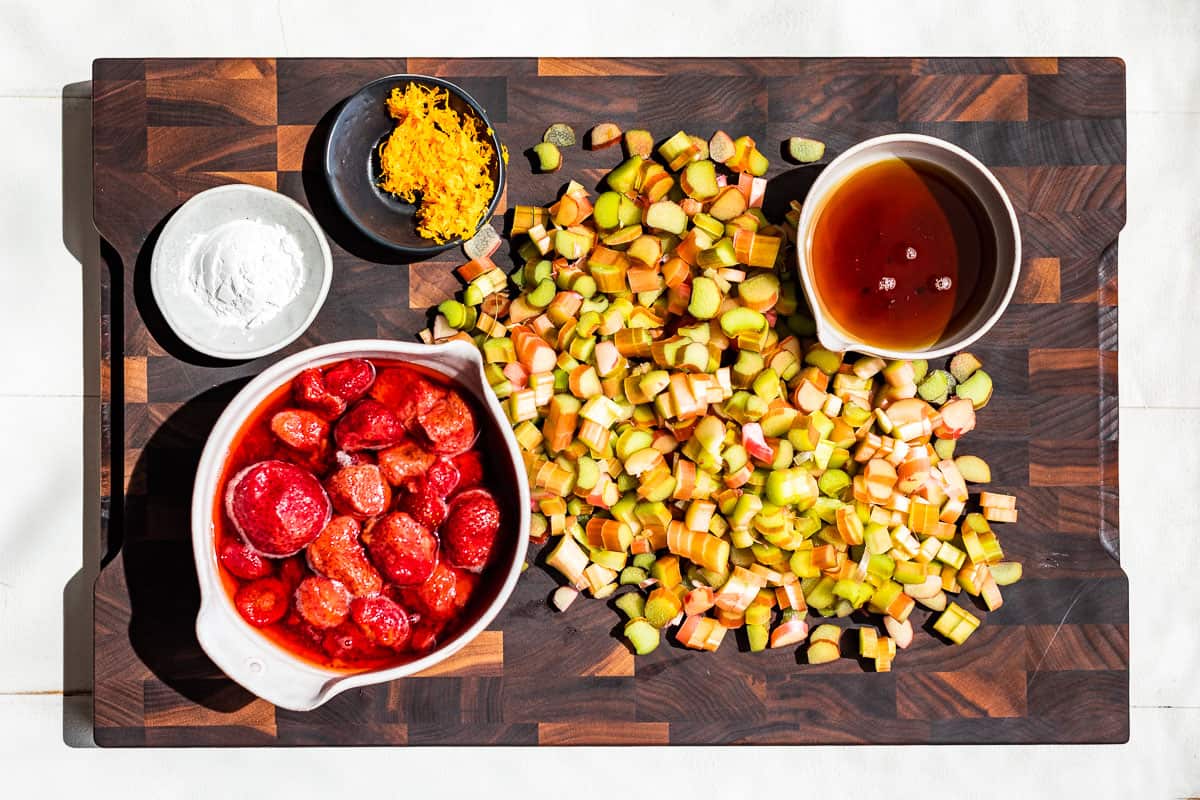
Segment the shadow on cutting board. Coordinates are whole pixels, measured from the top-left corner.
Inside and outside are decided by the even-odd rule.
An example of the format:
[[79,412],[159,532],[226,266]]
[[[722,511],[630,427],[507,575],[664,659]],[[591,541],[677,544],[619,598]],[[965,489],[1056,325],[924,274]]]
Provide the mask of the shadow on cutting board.
[[[205,655],[196,638],[195,623],[200,605],[200,591],[193,558],[190,517],[193,480],[205,438],[231,399],[243,388],[250,378],[241,378],[219,385],[186,402],[161,423],[141,451],[129,479],[129,488],[123,505],[121,558],[130,602],[129,638],[135,653],[157,678],[189,701],[220,712],[235,712],[256,698],[224,676],[220,669]],[[174,704],[170,695],[155,699],[146,695],[143,714],[169,713]],[[130,412],[130,425],[137,425],[137,413],[152,414],[145,406]]]
[[328,238],[356,258],[367,262],[394,265],[410,264],[423,258],[404,254],[384,247],[366,237],[345,215],[338,207],[334,199],[323,169],[326,142],[330,128],[342,105],[340,101],[328,111],[315,126],[306,144],[302,161],[302,183],[307,204]]
[[[117,358],[102,369],[103,353],[121,352],[120,339],[124,334],[124,266],[118,253],[99,238],[92,219],[91,82],[64,85],[61,94],[62,134],[62,234],[64,246],[79,263],[81,279],[83,392],[81,431],[82,472],[81,567],[63,587],[63,742],[72,747],[94,747],[94,697],[96,624],[122,619],[121,612],[96,614],[95,591],[102,567],[123,567],[132,606],[127,630],[109,630],[108,635],[128,635],[135,651],[157,679],[186,699],[215,710],[235,711],[255,698],[224,676],[199,648],[194,631],[200,595],[191,553],[189,514],[192,476],[204,441],[194,431],[207,431],[246,378],[210,390],[174,411],[144,448],[129,478],[129,486],[151,486],[157,494],[121,498],[126,476],[125,454],[126,428],[120,400],[125,380],[123,359]],[[165,218],[148,238],[135,269],[135,300],[157,342],[175,357],[194,363],[206,363],[207,357],[190,351],[170,332],[148,293],[149,257]],[[102,474],[101,454],[107,448],[109,475]],[[137,292],[137,277],[144,279],[141,293]],[[130,671],[143,669],[141,664],[130,663]],[[152,413],[146,404],[141,413]]]

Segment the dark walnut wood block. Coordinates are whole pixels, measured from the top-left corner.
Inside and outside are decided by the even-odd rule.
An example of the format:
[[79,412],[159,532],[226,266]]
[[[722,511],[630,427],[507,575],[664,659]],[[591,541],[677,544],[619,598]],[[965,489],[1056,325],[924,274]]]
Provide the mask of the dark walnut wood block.
[[[107,264],[102,337],[111,389],[105,398],[105,566],[95,588],[95,725],[102,745],[930,743],[1122,742],[1128,738],[1128,588],[1118,561],[1117,237],[1125,218],[1125,84],[1123,63],[1104,59],[437,59],[357,59],[99,60],[94,66],[94,210]],[[369,246],[337,215],[318,170],[322,136],[339,101],[378,76],[404,71],[441,75],[461,84],[486,107],[512,154],[506,203],[548,203],[569,176],[596,180],[620,158],[619,150],[567,149],[560,174],[533,175],[523,153],[551,122],[569,122],[581,134],[601,119],[650,129],[660,138],[681,128],[707,136],[717,127],[754,136],[772,159],[772,178],[792,169],[778,155],[779,142],[793,134],[823,139],[829,159],[865,137],[897,131],[929,133],[963,145],[994,169],[1019,211],[1024,249],[1022,278],[1013,306],[977,349],[999,387],[965,446],[993,464],[994,488],[1019,496],[1021,523],[1001,527],[1004,549],[1025,566],[1025,580],[1006,590],[1004,608],[989,614],[964,599],[986,622],[964,647],[953,647],[923,630],[889,674],[873,674],[849,657],[820,667],[799,663],[795,648],[751,654],[732,640],[712,655],[667,645],[637,660],[613,634],[619,617],[606,602],[582,600],[560,615],[546,605],[555,580],[535,564],[493,626],[459,657],[419,677],[345,693],[310,714],[279,710],[229,682],[200,651],[192,629],[199,600],[189,538],[189,497],[200,449],[217,415],[248,378],[282,355],[328,341],[373,336],[409,339],[426,324],[425,309],[457,290],[457,251],[409,266]],[[165,220],[188,196],[235,180],[279,190],[311,208],[328,233],[336,268],[328,300],[309,332],[279,355],[241,364],[218,363],[190,352],[168,332],[148,290],[149,254]],[[913,620],[927,628],[929,613],[919,608]]]

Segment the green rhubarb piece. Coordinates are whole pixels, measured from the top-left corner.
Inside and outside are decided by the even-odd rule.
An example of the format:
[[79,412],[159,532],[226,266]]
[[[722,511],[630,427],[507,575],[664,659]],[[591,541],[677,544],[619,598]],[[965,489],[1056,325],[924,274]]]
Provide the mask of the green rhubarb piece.
[[641,220],[642,211],[640,206],[628,197],[622,196],[620,200],[617,212],[618,222],[622,228],[637,225]]
[[950,391],[954,388],[956,381],[950,373],[944,370],[933,370],[918,384],[918,394],[925,401],[934,405],[941,405],[948,399]]
[[923,359],[919,360],[914,360],[911,362],[914,374],[913,381],[918,383],[928,374],[928,361]]
[[955,465],[965,480],[972,483],[989,483],[991,479],[990,467],[983,459],[972,455],[964,455],[954,459]]
[[979,619],[952,601],[933,623],[933,629],[956,644],[962,644],[974,631],[979,625]]
[[894,572],[896,561],[890,556],[885,553],[873,553],[868,557],[867,573],[872,576],[882,581],[890,579]]
[[[662,502],[667,500],[675,490],[676,480],[673,476],[668,476],[663,480],[653,489],[647,492],[644,499],[653,502]],[[622,477],[628,477],[632,481],[633,487],[637,487],[637,481],[630,476],[624,475]]]
[[800,163],[812,163],[818,161],[824,156],[825,144],[818,140],[801,137],[789,137],[788,142],[788,153],[791,159]]
[[756,148],[749,153],[747,161],[747,172],[756,177],[760,177],[766,174],[769,169],[769,159]]
[[805,354],[804,363],[813,366],[815,366],[827,375],[832,375],[837,372],[842,363],[842,354],[827,350],[820,346],[816,346],[811,349]]
[[954,356],[951,361],[948,369],[959,383],[966,382],[974,372],[982,367],[982,362],[975,356],[968,352],[963,352]]
[[746,634],[750,651],[753,652],[761,652],[767,648],[769,640],[769,630],[766,624],[759,624],[747,623],[744,627]]
[[966,558],[966,553],[947,541],[943,541],[940,546],[935,556],[936,560],[957,570],[961,568]]
[[926,576],[925,565],[914,561],[902,561],[895,563],[893,575],[894,579],[903,584],[917,584],[924,583]]
[[650,448],[653,442],[653,434],[648,430],[634,427],[630,427],[618,436],[615,443],[615,451],[623,463],[636,452]]
[[983,369],[977,369],[969,378],[958,385],[956,389],[956,395],[971,401],[975,410],[985,407],[991,397],[993,389],[992,379]]
[[[720,323],[722,331],[731,338],[747,333],[757,333],[763,331],[767,326],[767,321],[762,313],[743,307],[738,307],[725,312],[720,316]],[[693,285],[693,299],[695,296],[695,289]],[[703,279],[698,277],[694,283]]]
[[437,308],[438,312],[445,318],[446,322],[450,327],[461,330],[468,327],[468,307],[462,303],[454,300],[446,300],[439,304]]
[[[633,155],[609,172],[606,177],[606,181],[611,188],[620,194],[626,194],[632,191],[639,176],[640,170],[646,159],[639,155]],[[627,132],[627,138],[631,132]]]
[[[526,285],[535,285],[545,280],[554,278],[553,266],[551,261],[547,259],[538,259],[540,260],[528,262],[523,268],[523,272]],[[564,285],[559,287],[565,289],[569,287]]]
[[485,297],[484,293],[481,287],[475,284],[471,284],[466,286],[463,292],[463,302],[470,306],[477,306],[482,304]]
[[649,227],[675,234],[682,234],[687,227],[688,217],[681,207],[676,203],[669,200],[661,200],[650,205],[646,211],[645,222]]
[[990,566],[990,574],[998,586],[1007,586],[1015,583],[1021,579],[1022,575],[1022,564],[1019,562],[1002,562]]
[[551,142],[542,142],[533,146],[533,151],[538,160],[538,164],[540,172],[547,173],[556,171],[562,166],[562,156],[557,146]]
[[634,591],[620,595],[614,600],[614,604],[631,620],[643,618],[644,614],[645,599],[640,592]]
[[643,159],[649,158],[653,150],[653,136],[649,131],[641,129],[633,129],[625,132],[624,137],[625,144],[628,151],[631,156],[637,156]]
[[576,136],[572,127],[564,123],[555,123],[548,127],[543,135],[543,143],[549,143],[559,147],[568,147],[573,146],[576,142]]
[[886,526],[873,522],[868,522],[864,527],[863,537],[866,551],[871,554],[885,554],[891,549],[892,545],[890,534]]
[[844,408],[841,416],[846,423],[854,429],[866,423],[873,415],[871,411],[854,404],[847,404]]
[[722,237],[725,231],[725,224],[706,213],[702,212],[698,212],[692,216],[691,221],[694,227],[702,231],[710,236],[712,240],[716,240]]
[[[648,576],[646,571],[636,566],[627,566],[619,573],[619,583],[622,585],[638,585],[647,579]],[[632,616],[640,616],[640,613]]]
[[589,553],[589,557],[593,562],[616,572],[620,572],[626,565],[628,555],[624,552],[612,551],[600,549],[592,549]]
[[756,307],[772,306],[780,294],[780,280],[773,272],[764,272],[752,276],[738,285],[738,295],[746,304]]
[[833,606],[835,598],[833,594],[833,588],[837,582],[829,576],[821,576],[820,579],[805,596],[807,604],[812,608],[821,609],[827,609]]
[[818,487],[823,494],[829,497],[838,498],[845,489],[851,485],[851,478],[846,472],[840,469],[827,469],[818,480]]
[[711,319],[716,316],[723,298],[721,291],[714,280],[703,276],[693,279],[692,290],[688,308],[688,312],[697,319]]
[[622,195],[615,191],[605,191],[598,196],[593,206],[593,218],[599,227],[606,230],[615,229],[621,226],[619,212]]
[[555,251],[561,256],[572,262],[587,254],[588,236],[570,230],[560,229],[554,232],[554,243]]
[[953,454],[956,446],[957,440],[951,439],[936,439],[933,443],[934,450],[940,460],[949,460],[953,458]]
[[646,619],[639,618],[632,620],[625,625],[623,632],[633,647],[636,655],[645,655],[656,650],[660,642],[660,634],[658,629],[649,623]]
[[722,238],[711,247],[701,251],[698,256],[698,263],[701,268],[706,269],[712,268],[717,269],[735,266],[738,262],[732,239],[728,238]]
[[645,605],[645,620],[651,625],[659,629],[666,627],[680,612],[682,608],[682,602],[675,593],[668,591],[655,591]]
[[771,611],[769,607],[761,604],[755,603],[748,607],[744,613],[744,617],[746,624],[761,625],[766,625],[770,622]]
[[656,561],[656,556],[652,553],[641,553],[634,556],[633,561],[633,565],[644,570],[649,570]]
[[664,587],[669,588],[679,585],[682,581],[678,557],[671,556],[655,560],[650,569],[649,575],[656,580]]
[[526,294],[525,299],[528,304],[534,308],[541,309],[547,307],[554,298],[557,293],[557,288],[553,280],[547,278],[542,280],[536,285],[534,289]]
[[515,350],[511,338],[491,338],[484,340],[483,349],[486,362],[492,364],[501,364],[516,361]]
[[715,166],[713,162],[707,159],[703,159],[686,164],[683,172],[681,182],[683,190],[688,196],[701,201],[706,201],[715,197],[719,190],[716,178]]
[[889,579],[883,581],[870,597],[869,604],[870,611],[880,614],[886,614],[890,605],[903,593],[903,586],[899,583]]

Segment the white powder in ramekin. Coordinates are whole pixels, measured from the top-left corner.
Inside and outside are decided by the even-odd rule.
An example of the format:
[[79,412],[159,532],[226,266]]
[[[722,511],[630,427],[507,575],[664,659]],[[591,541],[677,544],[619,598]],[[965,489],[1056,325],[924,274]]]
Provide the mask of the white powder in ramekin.
[[305,282],[301,249],[294,236],[281,225],[249,219],[225,222],[207,234],[195,237],[190,243],[185,261],[185,277],[200,304],[213,315],[215,322],[247,329],[255,328],[271,320],[289,303],[297,297]]

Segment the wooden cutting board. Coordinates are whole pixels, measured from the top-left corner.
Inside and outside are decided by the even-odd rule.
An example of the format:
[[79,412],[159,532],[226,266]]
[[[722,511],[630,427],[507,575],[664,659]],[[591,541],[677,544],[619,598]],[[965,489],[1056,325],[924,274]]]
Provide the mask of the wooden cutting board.
[[[1118,560],[1117,237],[1125,218],[1125,82],[1123,62],[1113,59],[392,59],[98,60],[94,67],[94,214],[108,268],[103,287],[103,364],[112,388],[104,396],[104,567],[95,587],[95,726],[101,745],[926,743],[1121,742],[1128,738],[1128,588]],[[753,135],[772,159],[772,177],[787,169],[775,148],[791,134],[823,139],[829,159],[863,138],[900,130],[946,137],[992,166],[1020,214],[1025,260],[1015,303],[976,350],[996,379],[998,391],[964,446],[992,463],[997,489],[1019,495],[1021,522],[1001,530],[1006,554],[1024,563],[1026,580],[1005,590],[1005,605],[961,648],[921,631],[890,674],[873,674],[849,657],[821,667],[798,663],[794,649],[751,654],[729,640],[716,655],[665,647],[636,660],[613,633],[619,617],[606,602],[581,600],[563,615],[545,605],[555,581],[533,565],[491,630],[435,673],[343,694],[313,713],[291,713],[254,698],[224,677],[199,649],[192,629],[199,599],[189,540],[189,500],[198,454],[217,415],[248,378],[279,357],[326,341],[375,336],[408,339],[425,324],[424,309],[457,290],[455,251],[424,263],[401,265],[365,244],[333,210],[318,167],[323,134],[338,102],[375,77],[402,72],[437,74],[463,85],[488,111],[512,154],[507,203],[548,203],[569,175],[596,179],[619,160],[619,152],[567,149],[562,173],[534,176],[522,154],[551,122],[568,122],[580,133],[602,119],[667,135],[680,128],[707,136],[715,128]],[[328,232],[336,269],[328,300],[308,334],[278,355],[239,365],[191,355],[167,330],[148,290],[149,257],[158,232],[173,209],[200,189],[237,181],[274,188],[309,206]]]

